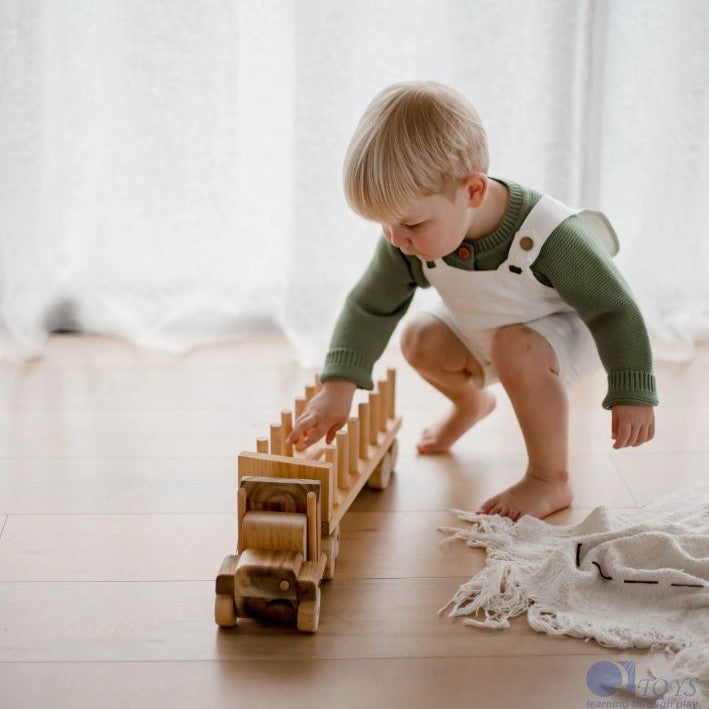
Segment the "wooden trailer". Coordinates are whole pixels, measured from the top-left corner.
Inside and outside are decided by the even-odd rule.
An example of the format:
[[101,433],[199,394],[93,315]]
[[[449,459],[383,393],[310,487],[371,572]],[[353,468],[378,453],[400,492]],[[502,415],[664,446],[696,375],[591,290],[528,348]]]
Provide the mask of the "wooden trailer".
[[[215,619],[220,627],[235,627],[238,617],[255,617],[295,624],[300,631],[314,632],[318,629],[320,602],[320,581],[333,578],[339,549],[339,529],[341,520],[364,485],[377,489],[386,489],[396,461],[398,446],[396,435],[401,426],[401,418],[395,415],[395,369],[388,369],[386,379],[377,381],[377,388],[368,394],[368,401],[359,403],[357,415],[349,418],[345,428],[337,432],[335,441],[327,445],[322,441],[301,453],[285,442],[293,427],[292,410],[282,410],[280,423],[271,425],[269,437],[258,438],[255,452],[241,452],[238,457],[238,500],[237,553],[224,558],[216,580]],[[295,400],[295,418],[299,417],[308,402],[323,386],[316,377],[315,384],[305,387],[305,396]]]

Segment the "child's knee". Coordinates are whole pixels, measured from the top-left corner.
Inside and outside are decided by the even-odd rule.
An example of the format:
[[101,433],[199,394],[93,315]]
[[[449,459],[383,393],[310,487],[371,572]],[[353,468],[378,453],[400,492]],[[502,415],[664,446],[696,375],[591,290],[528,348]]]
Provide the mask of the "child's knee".
[[414,367],[428,365],[440,358],[440,328],[442,324],[434,317],[421,314],[407,323],[402,332],[400,341],[401,351],[407,361]]
[[527,376],[531,373],[545,368],[552,372],[558,374],[559,370],[556,354],[551,346],[543,336],[534,330],[521,324],[515,324],[498,329],[493,338],[491,350],[491,357],[501,379],[509,379],[518,376]]

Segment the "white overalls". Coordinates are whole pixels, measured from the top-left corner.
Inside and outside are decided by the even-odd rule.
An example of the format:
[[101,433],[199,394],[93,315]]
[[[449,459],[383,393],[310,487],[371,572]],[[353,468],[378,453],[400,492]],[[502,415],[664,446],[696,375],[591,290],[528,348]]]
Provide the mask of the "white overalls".
[[[561,380],[568,386],[602,366],[592,335],[573,307],[566,303],[555,289],[540,283],[530,269],[546,240],[560,223],[575,214],[600,238],[611,255],[618,253],[618,242],[615,232],[603,214],[595,211],[574,209],[545,194],[532,209],[515,235],[507,258],[496,270],[472,271],[450,266],[442,259],[422,263],[424,275],[440,296],[441,300],[425,310],[445,322],[463,342],[482,367],[485,387],[499,380],[490,356],[493,337],[496,330],[503,326],[522,323],[540,333],[553,348],[559,361]],[[474,251],[474,241],[465,243],[464,247]]]

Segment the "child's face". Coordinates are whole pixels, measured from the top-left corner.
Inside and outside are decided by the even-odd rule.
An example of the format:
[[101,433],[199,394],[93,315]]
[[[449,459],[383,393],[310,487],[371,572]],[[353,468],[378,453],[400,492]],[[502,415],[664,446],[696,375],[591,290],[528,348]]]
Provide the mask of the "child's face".
[[381,222],[385,238],[406,255],[414,255],[426,260],[435,260],[451,253],[458,247],[465,237],[470,225],[470,217],[469,202],[466,189],[462,186],[456,191],[454,203],[442,195],[433,195],[415,200],[406,211],[406,218],[397,223],[391,222]]

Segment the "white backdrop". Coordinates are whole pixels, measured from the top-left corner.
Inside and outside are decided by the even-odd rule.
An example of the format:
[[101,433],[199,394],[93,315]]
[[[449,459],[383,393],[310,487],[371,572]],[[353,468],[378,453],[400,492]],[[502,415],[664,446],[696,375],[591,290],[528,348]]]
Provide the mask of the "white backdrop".
[[491,174],[511,178],[575,204],[603,209],[617,226],[623,246],[618,261],[645,310],[658,358],[690,359],[695,340],[709,336],[709,46],[701,39],[709,26],[709,2],[701,0],[536,0],[459,0],[333,1],[317,0],[0,0],[0,354],[10,358],[41,355],[49,329],[63,328],[122,335],[141,345],[174,351],[271,327],[281,327],[295,344],[302,364],[319,364],[343,298],[367,262],[380,231],[349,211],[341,191],[341,162],[356,121],[373,95],[390,82],[424,78],[446,82],[466,94],[480,111],[490,139]]

